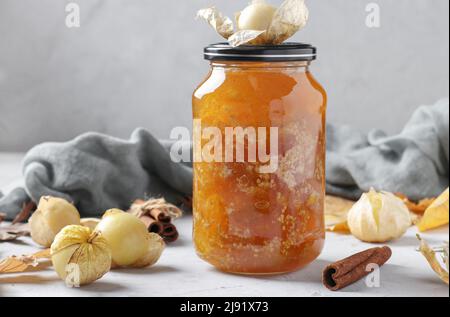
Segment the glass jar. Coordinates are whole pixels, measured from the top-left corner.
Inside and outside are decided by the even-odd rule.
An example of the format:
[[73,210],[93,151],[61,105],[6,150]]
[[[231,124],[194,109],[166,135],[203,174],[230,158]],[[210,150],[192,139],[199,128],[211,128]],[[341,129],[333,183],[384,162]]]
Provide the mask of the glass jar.
[[[222,271],[241,274],[279,274],[295,271],[316,259],[322,250],[325,238],[324,213],[325,186],[326,120],[326,93],[310,72],[310,63],[316,58],[316,49],[310,45],[291,43],[277,46],[248,46],[233,48],[226,44],[216,44],[205,48],[205,58],[211,62],[211,69],[205,80],[193,94],[194,138],[194,193],[193,197],[194,229],[194,242],[199,256]],[[238,132],[244,133],[242,138],[238,138]]]

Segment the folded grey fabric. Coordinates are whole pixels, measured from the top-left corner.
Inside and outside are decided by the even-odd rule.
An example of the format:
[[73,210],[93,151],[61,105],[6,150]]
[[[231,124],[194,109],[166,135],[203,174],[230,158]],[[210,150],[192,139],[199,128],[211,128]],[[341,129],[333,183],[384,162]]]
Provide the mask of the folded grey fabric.
[[48,195],[64,198],[74,203],[85,217],[102,215],[107,209],[114,208],[127,209],[134,200],[139,198],[164,196],[170,202],[177,203],[187,196],[192,195],[192,167],[172,162],[167,147],[156,139],[148,132],[142,129],[137,129],[133,134],[130,140],[123,140],[95,133],[88,133],[66,143],[45,143],[34,148],[26,155],[23,164],[23,171],[26,190],[18,189],[0,200],[0,210],[7,213],[7,219],[11,219],[21,210],[23,203],[30,199],[37,202],[41,196]]
[[327,160],[327,189],[329,193],[352,199],[358,199],[363,192],[368,191],[372,187],[378,190],[402,193],[415,200],[430,197],[435,197],[443,192],[449,186],[449,99],[444,99],[432,106],[422,106],[414,114],[401,133],[395,136],[388,136],[380,130],[375,130],[367,135],[345,126],[340,127],[328,126],[327,138],[328,143]]
[[[162,196],[174,203],[178,203],[181,198],[192,195],[192,167],[182,163],[174,163],[169,156],[170,143],[161,143],[145,130],[137,129],[129,140],[123,140],[95,133],[88,133],[66,143],[45,143],[34,148],[26,155],[23,166],[25,189],[19,188],[2,198],[0,193],[0,211],[7,213],[8,219],[12,218],[20,211],[23,204],[31,199],[37,202],[42,195],[51,195],[64,198],[75,203],[83,216],[99,216],[107,209],[116,207],[125,209],[137,198]],[[328,125],[327,193],[352,199],[358,199],[362,193],[372,187],[376,189],[403,193],[414,199],[437,196],[449,185],[449,102],[447,98],[432,106],[422,107],[417,110],[408,124],[399,135],[389,137],[381,131],[375,130],[367,135],[345,126]]]

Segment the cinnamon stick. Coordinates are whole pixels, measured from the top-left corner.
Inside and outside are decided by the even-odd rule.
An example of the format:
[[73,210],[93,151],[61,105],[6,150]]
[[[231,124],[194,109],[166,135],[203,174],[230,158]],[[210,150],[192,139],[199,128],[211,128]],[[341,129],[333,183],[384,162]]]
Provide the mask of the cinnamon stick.
[[140,199],[135,200],[128,212],[136,216],[145,224],[149,231],[158,234],[168,243],[176,241],[179,237],[179,234],[175,226],[171,223],[173,219],[181,218],[182,212],[178,207],[168,203],[163,199],[151,199],[147,201]]
[[166,212],[162,210],[158,209],[151,209],[150,211],[150,215],[155,219],[163,223],[169,223],[171,222],[171,218],[169,214]]
[[370,264],[375,264],[381,267],[383,265],[392,257],[392,251],[388,246],[383,247],[373,248],[357,254],[327,266],[323,273],[323,282],[326,287],[332,291],[338,291],[362,279],[371,273],[367,269]]
[[145,224],[148,229],[148,231],[153,233],[162,234],[163,230],[163,224],[159,222],[151,217],[146,215],[144,215],[138,218]]
[[179,234],[176,228],[173,224],[164,224],[163,230],[161,234],[162,238],[166,241],[164,242],[170,243],[174,242],[179,238]]

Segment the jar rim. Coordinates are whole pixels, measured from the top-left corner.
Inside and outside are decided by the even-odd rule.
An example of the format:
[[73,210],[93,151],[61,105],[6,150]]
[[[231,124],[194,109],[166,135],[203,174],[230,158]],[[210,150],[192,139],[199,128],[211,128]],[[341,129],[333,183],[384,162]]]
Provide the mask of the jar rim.
[[245,45],[237,47],[233,47],[227,43],[218,43],[210,45],[204,49],[204,59],[211,61],[253,61],[276,62],[303,61],[312,61],[316,59],[317,55],[317,48],[309,44],[289,42],[278,45]]

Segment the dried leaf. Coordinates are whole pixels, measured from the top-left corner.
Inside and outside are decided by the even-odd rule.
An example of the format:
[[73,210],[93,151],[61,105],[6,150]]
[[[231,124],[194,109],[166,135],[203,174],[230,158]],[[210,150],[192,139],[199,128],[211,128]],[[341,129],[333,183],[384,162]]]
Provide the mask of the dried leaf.
[[207,21],[216,31],[219,34],[227,40],[234,32],[234,28],[233,21],[229,17],[225,16],[218,10],[214,6],[209,8],[199,10],[197,14],[197,18],[201,18]]
[[327,229],[328,232],[331,232],[345,234],[350,234],[351,232],[351,231],[347,222],[346,220],[345,222],[339,223],[335,225],[328,226]]
[[0,242],[6,242],[13,241],[19,238],[27,235],[27,233],[22,232],[12,233],[8,232],[4,232],[0,230]]
[[421,242],[420,248],[419,250],[424,256],[427,260],[431,267],[434,271],[440,278],[444,282],[448,285],[449,283],[449,278],[448,265],[449,261],[448,256],[448,242],[445,248],[444,246],[442,253],[443,253],[443,260],[446,265],[446,269],[442,266],[438,259],[435,251],[428,245],[426,241],[422,239],[420,235],[416,235]]
[[447,189],[440,197],[436,199],[433,203],[425,212],[424,216],[420,221],[418,225],[419,230],[422,232],[434,229],[449,224],[449,189]]
[[427,209],[431,206],[436,199],[437,198],[427,198],[422,200],[417,203],[411,201],[406,195],[397,192],[396,196],[403,200],[403,201],[406,205],[410,211],[418,215],[423,215]]
[[0,242],[6,242],[16,240],[17,238],[30,235],[30,232],[28,224],[19,224],[15,225],[5,226],[0,226]]
[[353,206],[355,202],[345,199],[333,196],[326,196],[325,205],[325,220],[327,231],[333,232],[346,233],[351,233],[347,223],[347,216],[349,211]]
[[28,203],[24,203],[20,212],[15,218],[12,223],[13,225],[15,224],[24,222],[28,220],[31,215],[32,212],[36,210],[37,206],[36,205],[33,201],[29,201]]
[[51,259],[51,249],[46,249],[41,251],[40,251],[34,254],[33,256],[38,259]]
[[12,256],[0,261],[0,274],[24,273],[25,272],[40,270],[44,269],[50,265],[50,250],[44,250],[39,252],[32,255]]

